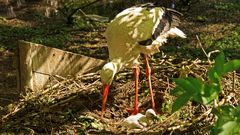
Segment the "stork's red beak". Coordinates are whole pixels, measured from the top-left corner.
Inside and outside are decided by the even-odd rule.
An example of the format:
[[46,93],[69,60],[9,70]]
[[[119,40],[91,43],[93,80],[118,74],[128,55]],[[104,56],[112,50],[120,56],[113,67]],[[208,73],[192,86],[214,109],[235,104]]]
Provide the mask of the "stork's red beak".
[[109,90],[110,85],[109,84],[105,84],[103,85],[104,87],[103,92],[103,96],[102,107],[101,118],[103,118],[104,112],[105,111],[105,107],[106,103]]

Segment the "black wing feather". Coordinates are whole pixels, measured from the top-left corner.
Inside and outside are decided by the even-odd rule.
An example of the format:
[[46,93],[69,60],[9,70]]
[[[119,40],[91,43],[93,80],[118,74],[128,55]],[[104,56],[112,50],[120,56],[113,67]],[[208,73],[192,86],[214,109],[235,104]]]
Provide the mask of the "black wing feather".
[[151,45],[154,40],[158,38],[157,37],[163,34],[164,34],[172,28],[179,26],[180,21],[179,17],[183,15],[179,12],[175,10],[167,8],[168,9],[164,9],[164,12],[159,23],[155,29],[151,37],[151,38],[141,41],[137,42],[141,45],[146,46]]

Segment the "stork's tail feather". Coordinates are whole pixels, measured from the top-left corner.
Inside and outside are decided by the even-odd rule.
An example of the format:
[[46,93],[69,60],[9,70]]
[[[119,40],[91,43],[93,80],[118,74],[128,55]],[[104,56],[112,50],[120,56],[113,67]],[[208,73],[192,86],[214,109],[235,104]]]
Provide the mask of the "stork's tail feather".
[[174,37],[178,36],[182,38],[186,38],[185,32],[184,34],[180,29],[179,29],[175,27],[173,28],[171,28],[167,33],[170,37]]
[[175,15],[176,15],[179,17],[184,15],[180,12],[175,10],[175,9],[168,8],[165,10],[169,11]]
[[166,34],[171,37],[175,37],[178,36],[182,38],[186,38],[186,36],[181,30],[176,27],[179,26],[180,22],[180,18],[183,14],[173,9],[167,8],[166,11],[166,15],[167,13],[169,17],[170,16],[169,20],[170,26],[167,30],[169,31],[166,31]]
[[170,16],[169,20],[171,24],[170,27],[173,28],[179,26],[181,16],[183,16],[183,14],[173,9],[167,8],[165,12],[166,12],[167,15],[168,13],[169,18]]

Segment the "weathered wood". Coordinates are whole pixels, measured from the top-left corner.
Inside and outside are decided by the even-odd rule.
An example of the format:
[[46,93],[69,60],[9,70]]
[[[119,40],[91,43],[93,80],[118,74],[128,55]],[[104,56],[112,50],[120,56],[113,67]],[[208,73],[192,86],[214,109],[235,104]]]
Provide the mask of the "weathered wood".
[[31,49],[31,45],[24,45],[27,43],[23,42],[19,42],[19,47],[18,51],[19,57],[19,63],[18,61],[19,65],[19,77],[17,78],[20,78],[18,87],[19,86],[21,90],[24,90],[28,88],[31,89],[33,89],[33,81],[32,74],[33,76],[32,68]]
[[19,73],[20,79],[19,81],[20,85],[19,85],[21,90],[25,90],[28,88],[34,90],[42,89],[48,82],[50,76],[54,75],[58,75],[63,77],[80,75],[86,73],[95,72],[101,68],[105,62],[104,60],[97,59],[77,54],[69,52],[54,48],[48,47],[38,44],[23,41],[19,41]]

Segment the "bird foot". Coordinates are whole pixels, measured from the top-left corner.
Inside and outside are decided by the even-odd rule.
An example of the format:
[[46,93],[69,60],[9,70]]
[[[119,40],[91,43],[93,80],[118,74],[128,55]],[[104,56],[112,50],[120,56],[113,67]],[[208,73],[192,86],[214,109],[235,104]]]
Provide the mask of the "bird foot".
[[131,115],[135,115],[138,114],[139,111],[138,108],[131,109],[129,108],[128,107],[127,112],[130,113]]
[[153,108],[153,109],[157,116],[158,115],[161,113],[157,111],[156,108]]

